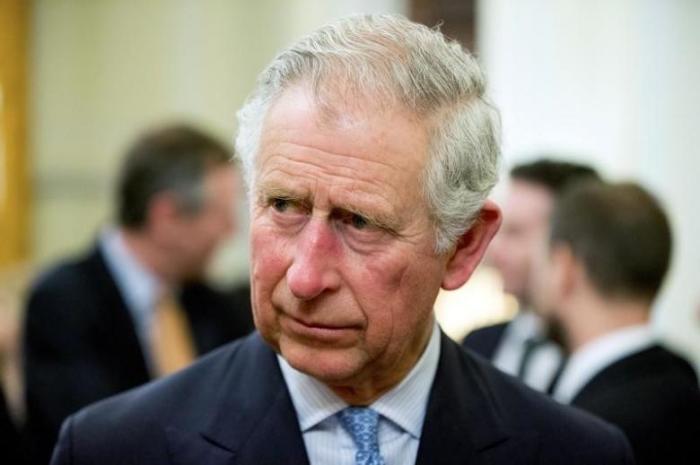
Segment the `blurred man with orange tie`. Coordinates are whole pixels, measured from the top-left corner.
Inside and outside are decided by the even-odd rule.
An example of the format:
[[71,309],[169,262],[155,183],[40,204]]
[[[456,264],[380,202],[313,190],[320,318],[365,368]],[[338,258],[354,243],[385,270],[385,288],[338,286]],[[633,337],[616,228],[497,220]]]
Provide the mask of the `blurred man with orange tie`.
[[185,367],[198,355],[247,333],[252,327],[247,294],[237,298],[210,288],[202,283],[203,272],[220,242],[232,235],[239,180],[229,150],[215,139],[191,127],[177,125],[154,129],[144,134],[128,151],[117,185],[117,226],[103,230],[95,247],[85,256],[62,263],[42,275],[29,293],[24,330],[24,370],[26,389],[28,438],[37,464],[47,464],[61,423],[66,416],[88,404]]

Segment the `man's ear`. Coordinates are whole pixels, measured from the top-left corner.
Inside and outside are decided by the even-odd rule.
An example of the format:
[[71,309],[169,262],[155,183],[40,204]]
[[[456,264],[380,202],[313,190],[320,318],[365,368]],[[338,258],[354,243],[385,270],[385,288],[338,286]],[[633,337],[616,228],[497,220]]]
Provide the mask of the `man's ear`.
[[478,217],[470,229],[461,236],[446,266],[446,270],[441,285],[444,290],[453,290],[459,288],[467,281],[481,260],[488,245],[500,226],[502,218],[499,207],[493,201],[487,200],[482,207]]
[[147,213],[147,226],[156,237],[161,237],[168,236],[172,234],[171,230],[175,222],[179,215],[177,201],[174,194],[167,191],[156,193],[149,202]]
[[561,243],[553,245],[551,253],[552,269],[553,269],[552,278],[552,285],[557,292],[559,299],[566,298],[573,294],[576,290],[584,272],[582,266],[573,253],[572,249],[566,244]]

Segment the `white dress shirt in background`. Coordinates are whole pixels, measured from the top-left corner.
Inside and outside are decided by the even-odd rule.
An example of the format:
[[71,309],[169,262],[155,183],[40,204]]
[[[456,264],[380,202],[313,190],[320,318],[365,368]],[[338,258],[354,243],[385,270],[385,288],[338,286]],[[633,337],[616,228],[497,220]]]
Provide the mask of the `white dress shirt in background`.
[[649,325],[636,325],[613,332],[587,343],[571,355],[553,392],[553,398],[562,403],[569,404],[587,383],[597,374],[610,365],[628,356],[652,346],[656,342]]
[[[505,330],[501,341],[494,354],[493,364],[501,370],[516,377],[524,355],[527,342],[534,339],[544,339],[545,335],[542,321],[533,311],[520,311],[508,325]],[[563,355],[559,347],[551,342],[545,342],[534,348],[526,367],[522,381],[531,387],[542,392],[546,390],[554,376],[562,360]]]
[[149,369],[153,375],[153,368],[150,353],[151,327],[155,305],[162,289],[162,285],[157,277],[143,266],[139,262],[126,246],[122,234],[116,229],[111,228],[103,231],[99,239],[99,246],[108,267],[133,321],[139,341]]

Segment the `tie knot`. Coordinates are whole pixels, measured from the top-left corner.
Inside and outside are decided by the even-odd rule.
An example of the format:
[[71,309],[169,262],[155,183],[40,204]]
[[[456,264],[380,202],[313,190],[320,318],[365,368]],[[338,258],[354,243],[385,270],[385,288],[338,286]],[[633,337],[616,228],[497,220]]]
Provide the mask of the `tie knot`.
[[351,436],[357,448],[356,461],[357,465],[384,464],[379,452],[378,433],[378,426],[379,416],[376,411],[365,407],[348,407],[338,414],[341,423],[345,429]]
[[171,290],[167,289],[163,289],[157,296],[154,301],[153,307],[156,312],[163,311],[167,311],[179,308],[179,303],[175,294]]

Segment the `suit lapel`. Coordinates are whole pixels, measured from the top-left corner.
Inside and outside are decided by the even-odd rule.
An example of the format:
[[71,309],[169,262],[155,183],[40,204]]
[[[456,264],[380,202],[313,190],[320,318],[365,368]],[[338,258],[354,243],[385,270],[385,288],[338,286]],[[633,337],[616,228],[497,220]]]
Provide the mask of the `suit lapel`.
[[[234,360],[227,369],[226,380],[222,385],[217,399],[213,400],[217,413],[197,436],[172,430],[166,431],[174,464],[204,463],[208,464],[263,465],[267,464],[308,465],[308,460],[297,417],[274,353],[262,340],[259,335],[255,334],[241,342]],[[178,449],[188,454],[178,457]]]
[[[174,465],[197,463],[212,465],[264,465],[269,464],[308,465],[308,459],[294,408],[274,354],[256,333],[242,341],[226,370],[225,379],[211,404],[213,410],[217,412],[199,433],[182,431],[174,428],[166,428],[171,458]],[[420,465],[454,465],[461,464],[480,465],[523,464],[532,463],[537,452],[538,440],[535,433],[509,430],[501,419],[499,404],[491,394],[481,368],[458,346],[442,334],[440,360],[429,400],[416,463]]]
[[507,464],[530,463],[536,447],[537,441],[525,434],[517,434],[508,430],[502,421],[499,412],[499,406],[487,388],[476,363],[465,355],[460,347],[442,333],[440,361],[429,399],[416,464],[421,465],[478,464]]
[[104,330],[99,333],[107,339],[103,341],[109,346],[109,350],[124,368],[125,372],[121,375],[130,387],[147,382],[150,378],[145,360],[132,318],[121,294],[107,266],[98,245],[88,257],[85,264],[87,278],[94,284],[101,303],[96,321]]

